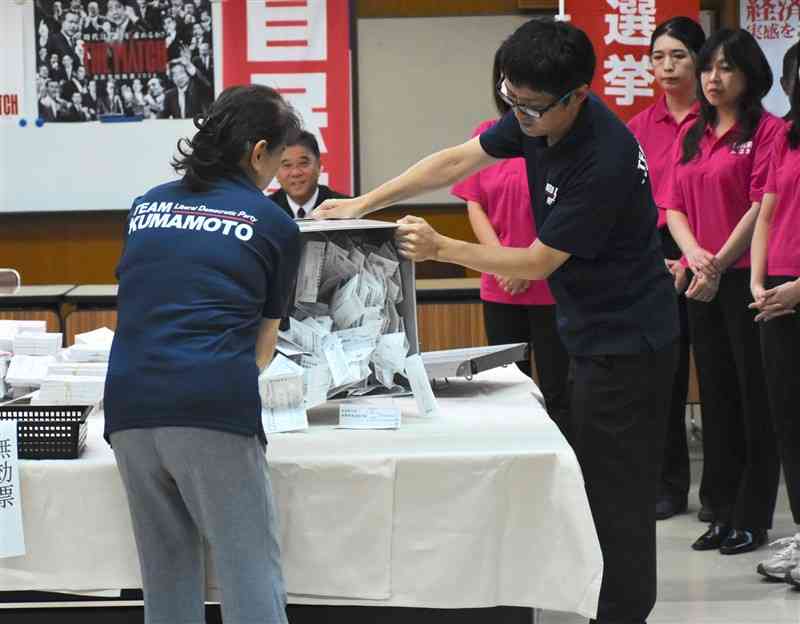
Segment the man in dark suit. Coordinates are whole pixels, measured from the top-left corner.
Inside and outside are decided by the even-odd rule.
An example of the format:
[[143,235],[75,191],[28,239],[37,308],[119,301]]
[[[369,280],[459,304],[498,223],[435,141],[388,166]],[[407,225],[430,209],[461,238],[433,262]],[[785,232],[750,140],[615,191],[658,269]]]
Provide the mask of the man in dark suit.
[[214,79],[214,69],[213,58],[211,52],[211,46],[206,41],[199,44],[198,56],[194,57],[192,60],[193,65],[197,68],[199,73],[204,77],[209,84],[212,84]]
[[293,142],[287,144],[282,155],[280,166],[276,175],[282,189],[268,196],[275,202],[292,218],[305,218],[326,199],[345,198],[346,196],[318,183],[320,175],[320,150],[316,139],[313,134],[303,130]]
[[58,121],[67,122],[78,122],[87,121],[91,118],[88,112],[82,101],[82,96],[80,92],[76,91],[72,93],[71,102],[60,109],[58,115]]
[[185,56],[170,63],[170,76],[175,87],[166,91],[164,99],[164,109],[160,118],[193,118],[196,114],[206,111],[213,99],[213,87],[202,75],[198,70]]
[[60,110],[64,104],[60,94],[60,85],[57,80],[49,79],[47,83],[46,92],[44,96],[38,100],[38,114],[41,119],[48,122],[53,122],[58,120]]
[[77,67],[83,64],[83,59],[78,55],[77,48],[80,38],[80,16],[76,13],[72,11],[65,12],[60,32],[48,35],[47,48],[50,55],[56,54],[58,59],[62,59],[66,55],[70,56],[73,61],[73,66]]

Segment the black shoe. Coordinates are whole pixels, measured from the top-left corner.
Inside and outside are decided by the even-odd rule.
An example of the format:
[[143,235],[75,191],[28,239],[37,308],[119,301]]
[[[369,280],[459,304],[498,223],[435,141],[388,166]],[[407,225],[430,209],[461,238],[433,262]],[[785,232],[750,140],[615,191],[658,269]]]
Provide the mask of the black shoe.
[[697,515],[699,521],[706,523],[714,522],[715,518],[714,513],[711,509],[703,505],[702,505]]
[[706,532],[699,537],[692,545],[692,549],[699,551],[712,550],[719,549],[721,545],[730,532],[729,526],[715,522],[712,522]]
[[764,529],[751,530],[747,529],[732,529],[719,548],[721,554],[730,555],[738,554],[752,551],[757,549],[765,544],[767,540],[767,531]]
[[662,497],[657,500],[656,505],[656,512],[655,516],[657,520],[662,520],[670,518],[676,515],[687,511],[687,503],[685,499],[680,500],[670,497]]

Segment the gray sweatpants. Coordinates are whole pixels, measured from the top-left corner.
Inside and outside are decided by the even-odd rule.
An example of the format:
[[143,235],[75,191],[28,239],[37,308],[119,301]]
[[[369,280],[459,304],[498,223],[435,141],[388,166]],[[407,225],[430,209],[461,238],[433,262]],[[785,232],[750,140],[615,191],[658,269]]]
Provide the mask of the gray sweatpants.
[[149,429],[132,429],[113,433],[110,438],[127,494],[143,580],[146,624],[200,624],[204,623],[205,575],[205,542],[209,547],[222,593],[222,612],[225,624],[285,624],[285,589],[280,563],[276,513],[263,445],[257,438],[201,428],[164,427]]

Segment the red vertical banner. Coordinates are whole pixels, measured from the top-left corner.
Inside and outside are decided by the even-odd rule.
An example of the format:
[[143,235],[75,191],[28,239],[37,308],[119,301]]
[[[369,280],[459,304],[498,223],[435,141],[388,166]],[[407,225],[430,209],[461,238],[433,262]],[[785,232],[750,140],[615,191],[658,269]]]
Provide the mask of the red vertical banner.
[[322,170],[320,182],[342,193],[353,194],[352,97],[350,34],[350,6],[348,0],[227,0],[223,5],[223,87],[239,84],[263,84],[278,89],[302,117],[305,128],[316,136],[320,146]]
[[699,16],[699,0],[567,0],[567,11],[571,19],[571,23],[585,31],[593,43],[597,58],[597,65],[592,90],[625,121],[653,103],[659,95],[650,59],[650,40],[657,26],[675,16],[685,16],[697,20]]

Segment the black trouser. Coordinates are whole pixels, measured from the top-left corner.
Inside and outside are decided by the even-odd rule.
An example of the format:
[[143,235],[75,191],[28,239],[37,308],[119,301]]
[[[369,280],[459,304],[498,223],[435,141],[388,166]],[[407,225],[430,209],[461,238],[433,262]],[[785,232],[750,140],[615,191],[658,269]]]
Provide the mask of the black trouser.
[[752,301],[749,285],[751,272],[747,269],[734,269],[723,273],[716,298],[708,303],[689,300],[688,311],[702,406],[703,446],[704,459],[701,496],[707,499],[717,521],[742,529],[771,529],[779,477],[779,464],[774,433],[769,411],[760,350],[759,329],[754,320],[754,312],[747,307]]
[[[778,448],[783,466],[790,506],[795,524],[800,524],[800,401],[798,401],[798,390],[800,386],[800,319],[796,310],[795,314],[779,317],[761,324],[760,328],[762,353],[771,414],[773,418]],[[770,277],[766,280],[768,289],[798,278],[796,277]]]
[[[669,497],[681,503],[686,503],[690,486],[690,467],[686,427],[686,408],[689,380],[689,356],[690,344],[686,298],[682,295],[677,295],[680,327],[676,370],[673,382],[667,424],[667,428],[661,474],[657,490],[659,497]],[[665,258],[676,260],[683,255],[666,226],[660,229],[662,248]]]
[[[569,365],[569,358],[557,331],[554,305],[515,305],[484,301],[484,322],[489,345],[495,345],[524,342],[529,343],[534,354],[540,387],[545,400],[547,411],[568,441],[572,443],[569,427],[569,390],[567,381]],[[518,366],[527,376],[532,376],[530,361],[519,361]]]
[[604,561],[604,568],[597,622],[619,624],[639,624],[644,623],[656,600],[656,542],[655,519],[656,486],[659,476],[667,414],[676,358],[677,347],[674,343],[658,351],[634,355],[572,356],[573,389],[571,406],[575,430],[575,451],[581,466]]

